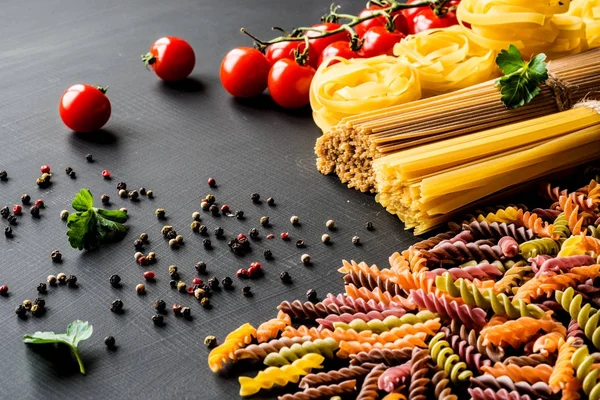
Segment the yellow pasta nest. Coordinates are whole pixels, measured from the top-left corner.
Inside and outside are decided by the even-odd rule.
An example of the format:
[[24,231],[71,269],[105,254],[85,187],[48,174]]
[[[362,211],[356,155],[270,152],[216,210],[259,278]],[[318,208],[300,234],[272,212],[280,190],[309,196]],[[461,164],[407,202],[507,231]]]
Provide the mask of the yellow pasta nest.
[[322,65],[317,71],[311,84],[310,99],[314,119],[317,125],[324,131],[328,130],[339,122],[344,117],[368,111],[376,110],[417,100],[422,96],[417,72],[412,66],[391,56],[379,56],[373,58],[349,60],[339,59],[339,63],[330,66]]
[[585,49],[585,27],[581,18],[564,14],[569,10],[570,0],[497,0],[491,1],[469,0],[462,0],[457,10],[457,17],[461,25],[465,27],[467,34],[472,41],[485,48],[498,51],[508,48],[510,44],[516,45],[524,56],[528,57],[534,54],[543,52],[552,58],[578,53]]
[[569,9],[568,16],[580,17],[585,25],[585,29],[587,45],[590,48],[600,47],[600,0],[573,0]]
[[463,88],[486,81],[498,75],[498,70],[495,63],[496,51],[482,48],[469,39],[465,28],[457,25],[447,28],[427,30],[410,36],[395,45],[394,54],[400,58],[405,60],[418,70],[423,95],[427,96],[445,93]]

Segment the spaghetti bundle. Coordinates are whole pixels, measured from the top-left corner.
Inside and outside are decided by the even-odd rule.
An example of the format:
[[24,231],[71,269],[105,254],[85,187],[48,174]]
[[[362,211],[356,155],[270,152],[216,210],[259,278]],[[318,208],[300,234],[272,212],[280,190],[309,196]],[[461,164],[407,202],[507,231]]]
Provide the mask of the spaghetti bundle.
[[429,143],[556,113],[570,108],[581,99],[600,99],[600,48],[583,53],[552,61],[548,66],[550,78],[541,88],[541,92],[529,105],[513,110],[507,109],[500,100],[500,93],[493,80],[447,94],[357,115],[346,118],[318,139],[316,145],[317,167],[320,172],[327,174],[335,172],[349,187],[364,191],[375,191],[375,181],[372,169],[373,160]]
[[430,144],[407,150],[376,160],[373,164],[376,179],[377,199],[388,211],[397,215],[404,221],[407,229],[415,228],[415,234],[423,233],[448,220],[453,213],[470,204],[506,189],[556,172],[565,170],[600,157],[600,102],[592,101],[576,105],[573,109],[555,114]]
[[600,47],[600,0],[573,0],[569,9],[568,15],[581,18],[585,25],[585,29],[587,45],[589,48]]

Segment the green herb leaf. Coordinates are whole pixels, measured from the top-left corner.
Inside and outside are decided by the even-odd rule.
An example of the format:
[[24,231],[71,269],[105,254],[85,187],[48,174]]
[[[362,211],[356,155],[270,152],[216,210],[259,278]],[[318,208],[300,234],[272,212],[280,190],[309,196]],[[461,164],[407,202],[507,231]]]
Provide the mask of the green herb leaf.
[[508,50],[502,50],[495,60],[497,64],[505,76],[496,81],[496,86],[500,86],[502,95],[501,99],[507,108],[517,108],[529,103],[540,91],[539,85],[548,79],[548,73],[545,53],[538,54],[529,61],[525,62],[516,46],[510,45]]
[[77,320],[68,325],[66,334],[57,334],[53,332],[36,332],[30,335],[28,334],[24,335],[24,343],[33,344],[56,344],[60,343],[69,346],[79,365],[80,371],[84,375],[86,372],[78,348],[79,343],[90,338],[93,332],[93,327],[86,321]]
[[127,234],[128,227],[122,224],[128,220],[127,214],[119,210],[106,210],[93,207],[93,198],[89,190],[83,188],[76,196],[73,202],[73,207],[77,210],[81,210],[88,205],[91,206],[84,211],[79,211],[70,215],[67,221],[67,225],[68,229],[67,234],[71,246],[80,250],[85,249],[90,249],[119,241]]

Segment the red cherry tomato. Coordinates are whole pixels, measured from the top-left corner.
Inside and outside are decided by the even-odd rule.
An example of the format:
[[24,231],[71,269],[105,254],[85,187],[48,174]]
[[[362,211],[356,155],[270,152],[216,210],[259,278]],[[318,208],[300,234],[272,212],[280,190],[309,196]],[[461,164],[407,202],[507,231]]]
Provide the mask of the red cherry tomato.
[[111,114],[111,105],[109,100],[105,93],[107,88],[100,87],[84,84],[76,84],[67,89],[63,94],[59,103],[59,114],[64,124],[69,128],[77,132],[90,132],[95,131],[103,127],[109,119]]
[[[376,26],[384,26],[388,23],[386,17],[380,16],[362,22],[353,27],[360,38],[363,37],[368,30]],[[394,32],[408,33],[408,24],[401,10],[391,13],[395,26]],[[384,8],[376,5],[372,5],[362,11],[359,15],[360,18],[368,16]]]
[[360,51],[361,55],[366,58],[382,55],[393,55],[393,51],[394,45],[404,38],[406,36],[400,32],[389,32],[385,26],[377,26],[368,30],[365,34],[363,44]]
[[[407,34],[413,34],[414,32],[413,20],[416,15],[421,12],[425,10],[430,8],[429,6],[420,7],[410,8],[402,10],[402,14],[403,14],[408,25],[408,30]],[[422,0],[408,0],[405,4],[413,4],[422,2]]]
[[316,70],[312,67],[307,65],[302,66],[293,60],[283,59],[276,62],[270,70],[268,78],[268,86],[271,96],[276,103],[284,108],[297,108],[305,106],[309,103],[309,94],[311,82]]
[[[323,38],[316,39],[312,39],[309,41],[311,46],[313,47],[318,58],[326,47],[331,44],[338,41],[350,41],[350,36],[347,31],[343,31]],[[337,23],[321,23],[312,26],[312,28],[319,30],[323,32],[327,32],[332,31],[338,29],[341,25]],[[306,31],[305,35],[308,37],[314,37],[319,35],[323,33],[316,31]]]
[[[270,63],[272,65],[281,59],[295,59],[295,50],[297,49],[301,54],[305,48],[305,42],[297,42],[291,41],[289,42],[281,42],[268,46],[265,56]],[[309,44],[307,59],[307,63],[315,68],[318,63],[319,54],[315,51],[314,47]]]
[[161,79],[167,81],[176,81],[184,79],[190,75],[195,65],[195,54],[193,49],[185,40],[172,36],[168,36],[159,39],[154,42],[147,54],[142,56],[143,61],[145,62],[146,66],[150,66],[157,76]]
[[251,97],[260,95],[266,88],[271,65],[264,55],[256,49],[245,47],[239,47],[228,52],[221,63],[220,72],[220,77],[223,87],[232,95],[236,97]]
[[321,55],[319,59],[319,67],[321,63],[329,61],[329,65],[333,65],[339,62],[338,60],[330,60],[335,57],[339,57],[347,59],[357,58],[361,58],[360,53],[355,51],[351,49],[349,42],[343,41],[339,41],[331,44],[325,48]]
[[[409,24],[413,33],[417,33],[429,29],[442,28],[452,26],[458,24],[458,22],[455,11],[448,11],[443,17],[438,17],[431,8],[421,8],[414,16],[411,24]],[[447,7],[457,6],[461,1],[452,1],[447,3]]]

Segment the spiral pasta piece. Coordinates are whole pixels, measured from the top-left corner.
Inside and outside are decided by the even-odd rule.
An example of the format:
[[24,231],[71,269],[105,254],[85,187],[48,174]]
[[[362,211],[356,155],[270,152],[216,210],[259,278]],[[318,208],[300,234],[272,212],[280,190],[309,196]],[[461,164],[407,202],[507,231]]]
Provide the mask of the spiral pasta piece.
[[358,394],[355,400],[375,400],[379,398],[378,386],[378,382],[379,378],[384,372],[387,368],[385,364],[380,364],[375,367],[368,373]]
[[312,373],[307,375],[302,378],[299,384],[299,388],[304,389],[311,388],[316,388],[324,385],[328,385],[349,380],[356,380],[364,377],[378,364],[372,363],[362,363],[364,364],[342,368],[338,370],[333,370],[326,372]]
[[566,387],[568,382],[574,377],[574,368],[571,359],[576,350],[573,346],[573,338],[566,341],[562,340],[560,344],[557,361],[548,380],[550,387],[555,394]]
[[452,394],[450,386],[450,381],[448,378],[448,373],[444,370],[440,370],[434,375],[432,379],[432,383],[434,386],[434,394],[437,399],[454,400],[458,400],[457,396]]
[[583,298],[580,294],[574,295],[574,288],[569,288],[564,291],[557,291],[555,295],[557,300],[561,305],[570,315],[572,319],[576,320],[578,325],[583,329],[586,337],[591,340],[595,347],[600,349],[600,330],[598,326],[600,322],[600,311],[592,307],[589,303],[582,306]]
[[572,236],[566,240],[562,245],[559,256],[588,255],[592,257],[600,256],[600,240],[593,237],[587,236]]
[[410,361],[406,363],[398,366],[391,367],[385,370],[378,380],[378,388],[389,393],[390,393],[398,388],[399,384],[406,382],[411,372],[411,365]]
[[419,332],[413,335],[408,335],[393,342],[381,343],[374,343],[351,341],[340,341],[340,349],[336,355],[340,358],[347,358],[353,354],[357,354],[361,352],[368,352],[373,349],[398,349],[420,347],[425,348],[427,346],[424,341],[428,335],[423,332]]
[[318,354],[330,359],[334,358],[334,353],[338,348],[338,342],[332,338],[327,338],[323,339],[317,339],[299,344],[295,344],[290,347],[285,347],[281,349],[276,353],[269,353],[264,360],[264,364],[271,366],[281,366],[290,364],[308,354]]
[[445,327],[441,330],[444,332],[446,339],[450,344],[453,351],[459,356],[461,360],[465,362],[470,370],[480,372],[482,367],[486,365],[491,365],[490,360],[485,358],[485,356],[480,353],[477,348],[469,343],[467,339],[462,339],[459,335],[451,334],[448,328]]
[[553,256],[557,255],[559,251],[559,247],[556,241],[550,238],[541,238],[539,239],[534,239],[520,244],[519,248],[522,255],[525,259],[536,257],[537,255],[546,254]]
[[295,319],[309,319],[322,318],[332,314],[339,314],[343,313],[338,304],[326,304],[323,302],[318,303],[304,302],[304,303],[298,300],[294,300],[293,302],[283,301],[278,307],[278,309],[291,317]]
[[247,359],[257,361],[262,361],[268,354],[277,352],[284,347],[289,347],[295,344],[300,344],[311,340],[310,336],[300,336],[289,338],[285,337],[258,344],[251,344],[244,348],[240,348],[234,352],[234,360],[240,360]]
[[519,245],[517,241],[513,238],[509,236],[504,236],[498,241],[498,245],[501,250],[503,255],[508,258],[513,258],[518,254],[519,250]]
[[[488,343],[484,345],[483,342],[483,337],[479,333],[474,330],[469,330],[463,325],[462,325],[457,321],[452,321],[450,324],[450,328],[445,328],[444,332],[446,333],[447,337],[450,337],[450,333],[457,335],[462,341],[466,341],[468,345],[474,347],[478,353],[485,357],[493,362],[499,362],[504,358],[505,353],[503,348]],[[455,347],[454,342],[455,338],[451,338],[451,343],[454,350],[460,355],[460,347]],[[471,366],[467,361],[467,363],[471,369],[476,369]]]
[[547,383],[552,373],[553,369],[550,365],[544,364],[540,364],[534,367],[530,366],[518,366],[514,364],[505,365],[501,363],[497,363],[492,366],[482,366],[481,370],[486,373],[491,375],[497,378],[501,376],[507,376],[515,382],[524,381],[532,384],[538,382],[545,382]]
[[367,313],[371,311],[375,311],[382,312],[388,309],[395,309],[400,308],[405,309],[399,304],[388,305],[372,300],[366,301],[363,299],[355,299],[351,297],[340,294],[336,296],[330,294],[323,300],[322,304],[328,308],[331,307],[339,311],[335,314],[350,313]]
[[558,324],[552,320],[549,316],[543,318],[537,319],[529,317],[522,317],[516,320],[507,320],[503,317],[494,316],[486,326],[482,329],[481,334],[484,338],[484,344],[491,343],[498,346],[507,344],[516,348],[528,341],[536,334],[540,331],[550,332],[558,328]]
[[497,378],[490,375],[482,375],[472,379],[471,382],[475,388],[480,388],[484,390],[489,389],[493,391],[499,391],[504,390],[507,392],[516,392],[522,395],[526,395],[533,399],[550,399],[552,394],[550,387],[544,382],[538,382],[531,384],[523,381],[519,382],[514,382],[507,376],[501,376]]
[[363,287],[358,289],[355,285],[351,284],[344,287],[347,295],[355,300],[362,299],[366,301],[372,300],[386,306],[394,305],[398,305],[407,310],[413,310],[416,308],[414,304],[409,301],[405,298],[397,295],[393,296],[389,293],[383,292],[378,288],[376,288],[372,291]]
[[[365,331],[369,331],[378,334],[400,327],[406,324],[413,325],[423,324],[436,318],[435,314],[428,311],[421,311],[416,314],[406,314],[400,317],[395,317],[393,316],[387,317],[383,320],[372,320],[366,321],[359,319],[354,319],[348,323],[340,322],[334,322],[333,325],[336,328],[340,328],[345,330],[352,329],[358,332]],[[429,328],[427,326],[419,325],[426,328]]]
[[553,359],[551,355],[546,356],[539,354],[532,354],[524,356],[514,356],[506,358],[502,363],[506,365],[529,366],[536,366],[542,364],[553,364]]
[[251,342],[256,335],[256,330],[251,324],[246,323],[227,335],[223,343],[215,348],[209,353],[208,360],[208,365],[213,372],[216,372],[222,368],[227,361],[234,360],[236,350],[243,347]]
[[[388,317],[401,317],[407,313],[404,309],[391,309],[381,312],[375,311],[371,311],[367,313],[346,313],[339,315],[332,314],[324,318],[316,319],[320,329],[327,329],[331,330],[335,329],[333,323],[338,322],[349,323],[355,320],[361,320],[367,322],[373,320],[383,320]],[[434,314],[430,312],[431,318],[434,318]],[[372,325],[371,330],[376,330]]]
[[427,295],[420,289],[412,292],[410,297],[420,309],[426,309],[430,311],[435,312],[444,317],[448,317],[452,319],[458,319],[469,328],[483,326],[485,323],[485,311],[477,307],[471,307],[465,304],[460,305],[455,301],[448,301],[444,298],[438,298],[433,294],[431,293]]
[[428,377],[429,371],[430,370],[429,363],[430,358],[428,349],[422,349],[414,348],[410,362],[410,378],[409,393],[408,400],[426,400],[427,398],[428,387],[431,381]]
[[561,342],[565,340],[566,336],[566,329],[562,326],[558,326],[559,329],[541,336],[535,341],[533,347],[533,351],[537,353],[542,353],[544,354],[553,353],[557,351]]
[[351,394],[355,391],[356,384],[356,380],[347,380],[337,384],[325,385],[314,388],[308,388],[302,391],[291,394],[288,394],[278,397],[278,400],[317,400],[327,398],[332,398],[335,396],[343,396]]
[[442,275],[447,272],[455,280],[461,278],[472,281],[476,279],[492,280],[503,275],[499,268],[498,264],[502,264],[500,262],[488,263],[484,261],[484,263],[462,267],[456,267],[448,269],[440,268],[425,272],[425,276],[432,280],[436,277]]
[[448,373],[452,382],[464,381],[471,378],[474,374],[469,370],[467,369],[467,365],[455,354],[447,341],[443,340],[445,336],[443,333],[439,333],[430,340],[429,347],[430,356],[437,366]]
[[575,370],[577,379],[581,382],[583,390],[590,400],[596,400],[600,398],[600,382],[598,382],[598,377],[600,373],[600,369],[596,368],[591,369],[594,362],[594,357],[590,355],[587,346],[583,346],[573,352],[570,361],[572,366]]
[[271,339],[275,339],[283,329],[291,324],[291,320],[290,316],[282,311],[279,311],[278,316],[275,318],[265,322],[257,327],[257,341],[260,343],[265,342]]
[[453,266],[471,260],[479,262],[486,260],[499,260],[505,258],[499,246],[486,243],[481,244],[475,243],[465,243],[460,241],[454,243],[446,242],[439,245],[433,249],[423,253],[429,260],[429,264],[435,264],[440,262],[444,262],[444,264]]
[[322,368],[322,364],[324,357],[320,355],[311,353],[306,355],[290,364],[282,367],[269,367],[264,370],[259,372],[256,377],[252,378],[248,377],[239,377],[240,389],[240,396],[250,396],[257,393],[262,389],[271,389],[274,385],[284,386],[291,382],[298,382],[300,377],[308,374],[313,369],[317,369]]
[[381,276],[374,277],[361,271],[357,272],[351,271],[343,277],[345,284],[352,284],[358,287],[363,287],[369,290],[373,290],[377,288],[384,292],[388,293],[393,296],[400,295],[404,293],[401,286],[389,279],[384,278]]
[[555,273],[566,272],[573,268],[595,264],[595,259],[587,255],[578,255],[580,256],[557,257],[548,259],[541,264],[536,275],[545,274],[548,270]]
[[367,363],[382,363],[386,365],[397,365],[411,358],[412,352],[412,348],[394,349],[381,349],[375,348],[368,351],[350,355],[350,366],[360,365]]
[[511,223],[508,224],[504,222],[502,223],[495,222],[489,223],[486,221],[479,221],[475,220],[467,224],[463,224],[462,228],[471,232],[471,233],[475,239],[490,238],[499,239],[504,236],[508,236],[513,238],[519,243],[531,240],[535,238],[534,232],[530,229]]

